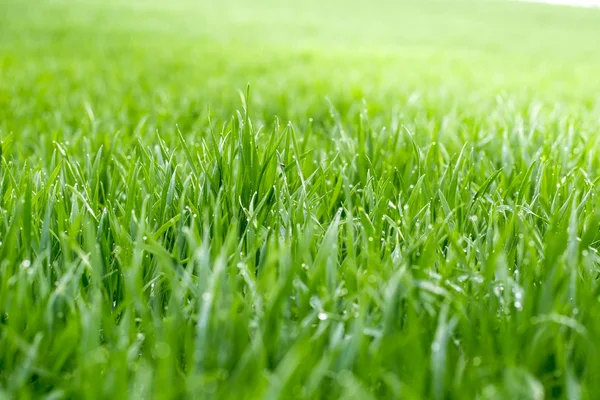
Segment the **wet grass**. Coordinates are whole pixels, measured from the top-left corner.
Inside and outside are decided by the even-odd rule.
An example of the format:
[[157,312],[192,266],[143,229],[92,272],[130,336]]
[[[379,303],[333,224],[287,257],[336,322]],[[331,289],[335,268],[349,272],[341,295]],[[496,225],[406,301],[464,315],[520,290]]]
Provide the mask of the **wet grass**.
[[0,3],[0,396],[7,398],[415,398],[593,398],[599,390],[600,272],[600,149],[599,56],[600,12],[501,2],[344,3],[333,0],[287,4],[265,0],[252,5],[236,0],[219,3],[42,0]]

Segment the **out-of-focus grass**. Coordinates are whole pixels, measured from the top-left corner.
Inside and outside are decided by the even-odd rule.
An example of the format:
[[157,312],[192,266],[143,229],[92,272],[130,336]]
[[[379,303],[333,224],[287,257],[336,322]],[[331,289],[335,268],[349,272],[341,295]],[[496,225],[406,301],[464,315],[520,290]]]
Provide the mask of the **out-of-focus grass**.
[[600,12],[511,2],[273,1],[97,1],[30,0],[0,4],[0,394],[8,398],[194,397],[205,398],[593,398],[599,389],[600,360],[594,338],[600,334],[598,207],[600,55]]
[[[527,100],[596,102],[599,83],[595,76],[600,60],[596,47],[598,11],[498,2],[378,2],[354,1],[292,2],[258,1],[249,3],[231,0],[221,2],[163,1],[137,2],[57,1],[17,2],[2,5],[2,94],[4,131],[23,129],[33,113],[52,108],[56,127],[62,117],[69,126],[85,117],[81,104],[88,103],[98,117],[106,122],[106,130],[132,128],[146,115],[153,127],[193,124],[209,105],[228,116],[238,105],[237,90],[252,83],[256,113],[290,119],[323,112],[326,96],[344,110],[363,98],[384,109],[403,103],[416,92],[433,97],[436,104],[441,96],[471,107],[505,89]],[[446,107],[437,107],[443,115]]]

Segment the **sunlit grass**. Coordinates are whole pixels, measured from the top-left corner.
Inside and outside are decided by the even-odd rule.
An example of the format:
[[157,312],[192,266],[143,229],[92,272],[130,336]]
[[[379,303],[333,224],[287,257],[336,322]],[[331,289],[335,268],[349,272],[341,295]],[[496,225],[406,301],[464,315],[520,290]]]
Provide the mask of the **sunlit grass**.
[[1,3],[0,17],[0,397],[9,398],[410,398],[571,398],[594,398],[599,389],[600,268],[600,141],[596,38],[600,36],[600,13],[505,2],[427,2],[371,5],[357,0],[351,5],[331,0],[284,6],[275,2],[205,4],[188,2],[54,1]]

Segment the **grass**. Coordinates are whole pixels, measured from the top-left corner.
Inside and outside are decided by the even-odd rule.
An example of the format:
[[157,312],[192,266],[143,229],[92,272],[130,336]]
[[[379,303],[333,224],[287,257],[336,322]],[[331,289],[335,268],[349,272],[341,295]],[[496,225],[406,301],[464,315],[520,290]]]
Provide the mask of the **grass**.
[[275,398],[591,399],[600,391],[600,280],[600,139],[599,54],[600,12],[513,2],[419,2],[308,0],[295,4],[261,0],[250,5],[238,0],[209,4],[186,1],[4,0],[0,4],[0,398]]

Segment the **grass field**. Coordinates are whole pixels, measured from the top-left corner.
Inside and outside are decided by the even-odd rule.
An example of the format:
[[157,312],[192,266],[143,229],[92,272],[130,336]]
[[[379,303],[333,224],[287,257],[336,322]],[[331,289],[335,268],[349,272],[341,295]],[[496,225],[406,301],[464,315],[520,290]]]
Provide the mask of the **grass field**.
[[600,391],[600,111],[600,11],[504,1],[230,0],[210,1],[174,0],[0,0],[0,399],[156,398],[279,399],[301,398],[510,399],[593,399]]

